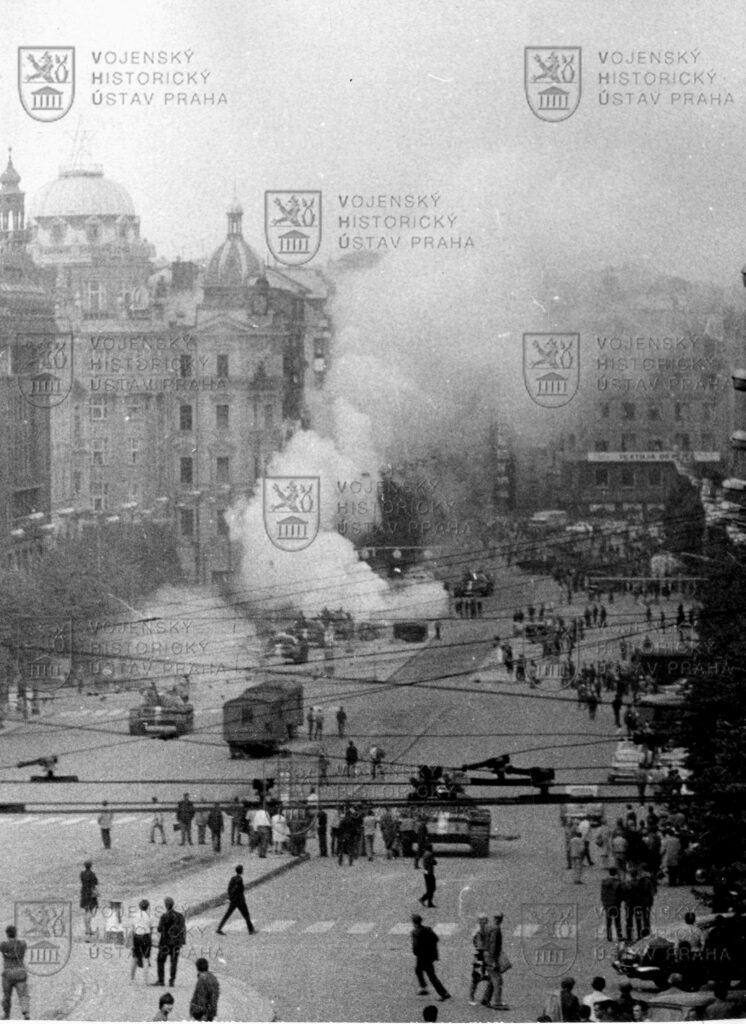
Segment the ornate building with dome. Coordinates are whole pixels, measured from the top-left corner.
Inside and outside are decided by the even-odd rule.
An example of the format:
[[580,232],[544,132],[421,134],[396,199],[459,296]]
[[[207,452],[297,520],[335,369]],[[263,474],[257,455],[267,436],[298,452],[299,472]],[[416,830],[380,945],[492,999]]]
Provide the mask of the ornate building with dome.
[[58,528],[71,529],[104,520],[150,518],[174,525],[185,569],[194,580],[210,581],[231,572],[235,564],[224,513],[239,497],[251,495],[270,458],[304,421],[304,386],[323,382],[330,329],[326,308],[329,292],[322,274],[304,269],[267,268],[243,236],[243,211],[235,200],[227,212],[227,234],[208,261],[157,261],[152,247],[140,237],[140,221],[128,190],[105,176],[101,167],[69,167],[35,196],[28,221],[30,252],[53,293],[58,326],[73,332],[73,378],[70,396],[51,410],[51,509]]

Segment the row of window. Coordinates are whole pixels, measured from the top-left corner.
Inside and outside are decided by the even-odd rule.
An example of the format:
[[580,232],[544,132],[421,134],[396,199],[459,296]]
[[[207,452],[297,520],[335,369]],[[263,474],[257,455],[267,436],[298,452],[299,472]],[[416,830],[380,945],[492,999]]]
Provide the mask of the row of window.
[[[194,410],[191,404],[181,404],[179,410],[179,429],[183,432],[191,432],[194,428]],[[230,425],[230,406],[226,404],[219,404],[215,407],[215,426],[217,430],[228,430]],[[275,422],[275,408],[273,403],[265,403],[262,410],[264,430],[274,430]],[[260,420],[259,403],[253,403],[254,425],[259,426]]]
[[[635,402],[622,402],[620,406],[622,420],[629,421],[646,418],[650,422],[659,422],[662,418],[661,407],[654,405],[649,405],[643,409],[638,407]],[[673,417],[676,422],[688,422],[692,414],[692,407],[690,403],[682,402],[675,402],[673,406]],[[714,418],[714,408],[706,402],[696,403],[695,408],[699,408],[702,421],[711,422]],[[600,418],[605,419],[611,418],[611,403],[605,402],[599,405]]]
[[[622,433],[619,451],[636,451],[640,450],[653,451],[669,450],[665,439],[658,437],[644,439],[642,448],[638,447],[638,435],[631,433]],[[673,442],[671,447],[684,450],[692,450],[692,436],[687,432],[680,432],[673,435]],[[714,434],[707,432],[699,435],[699,441],[702,451],[717,451],[716,439]],[[611,449],[611,443],[606,439],[595,439],[594,444],[594,452],[606,452],[617,449]]]
[[[86,239],[89,244],[99,244],[102,239],[102,223],[92,219],[87,222],[85,227]],[[53,244],[62,244],[66,236],[68,229],[67,222],[60,220],[55,220],[51,226],[50,235]],[[117,237],[121,240],[127,240],[130,236],[131,229],[127,221],[120,221],[117,225]]]
[[[632,488],[639,486],[660,487],[662,483],[662,470],[660,466],[651,465],[642,467],[621,467],[618,472],[618,484],[623,488]],[[593,471],[593,484],[597,487],[608,487],[610,482],[610,473],[608,467],[596,467]]]

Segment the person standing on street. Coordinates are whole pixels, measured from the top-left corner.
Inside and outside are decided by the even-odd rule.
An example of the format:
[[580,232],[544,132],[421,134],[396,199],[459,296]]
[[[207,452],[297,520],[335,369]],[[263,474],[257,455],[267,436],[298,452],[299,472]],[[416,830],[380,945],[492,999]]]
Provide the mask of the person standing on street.
[[478,918],[478,925],[472,936],[472,942],[475,951],[473,960],[469,996],[469,1005],[477,1005],[476,994],[479,983],[487,978],[485,959],[489,932],[488,915],[480,914]]
[[168,895],[164,900],[165,912],[161,915],[158,925],[159,945],[157,959],[157,980],[153,985],[164,986],[165,968],[166,961],[169,960],[170,971],[169,976],[169,986],[173,987],[175,983],[179,956],[182,948],[186,943],[187,934],[185,917],[181,912],[174,910],[174,899]]
[[27,982],[27,975],[24,959],[27,945],[24,941],[17,938],[16,926],[10,925],[5,928],[6,939],[0,945],[0,952],[3,958],[2,985],[2,1004],[4,1020],[10,1019],[12,996],[14,988],[17,994],[23,1018],[30,1019],[30,1001]]
[[368,806],[363,818],[363,827],[366,857],[371,862],[374,858],[374,853],[375,837],[378,824],[378,819],[372,807]]
[[440,620],[436,620],[434,625],[435,633],[435,639],[439,641],[441,640],[441,635],[442,625]]
[[336,718],[339,738],[344,738],[347,719],[347,715],[343,706],[340,705],[336,713]]
[[108,801],[104,800],[102,804],[102,809],[97,819],[101,834],[104,849],[111,849],[111,831],[113,820],[113,814],[108,806]]
[[589,866],[593,867],[594,863],[591,859],[590,853],[591,823],[586,815],[577,823],[577,830],[580,834],[583,840],[583,859]]
[[569,851],[571,864],[573,872],[573,880],[574,884],[583,884],[582,876],[583,870],[583,859],[585,848],[585,844],[580,832],[576,829],[569,842]]
[[413,924],[411,935],[412,945],[412,951],[415,957],[415,973],[420,987],[418,991],[419,995],[428,995],[429,991],[426,984],[426,978],[430,980],[441,1001],[449,999],[450,995],[436,975],[434,965],[439,960],[438,949],[438,936],[429,926],[423,925],[421,915],[413,914],[411,919]]
[[255,934],[256,930],[253,925],[245,899],[243,875],[243,865],[238,864],[235,869],[235,873],[228,885],[228,893],[229,905],[216,930],[216,934],[223,935],[223,927],[233,912],[237,909],[245,921],[250,935]]
[[414,851],[414,868],[418,870],[420,861],[423,856],[429,841],[429,835],[427,827],[427,820],[425,816],[421,815],[417,823],[416,830],[416,848]]
[[[205,806],[201,806],[196,810],[195,817],[195,822],[197,829],[198,841],[198,845],[205,845],[208,820],[208,812]],[[196,798],[199,806],[202,802],[202,797]]]
[[622,940],[621,910],[622,906],[622,884],[619,878],[615,867],[609,867],[608,876],[603,878],[601,882],[600,896],[605,918],[606,932],[606,940],[612,942],[612,927],[615,931],[618,942]]
[[496,914],[493,919],[493,925],[488,929],[485,953],[485,963],[487,970],[489,982],[489,987],[483,999],[483,1005],[488,1006],[492,1009],[506,1010],[510,1008],[503,1003],[503,974],[510,968],[511,964],[503,950],[503,937],[502,930],[503,914]]
[[221,837],[224,827],[223,812],[217,800],[213,805],[208,814],[207,822],[211,835],[213,851],[217,853],[221,852]]
[[435,867],[437,864],[433,851],[433,845],[427,842],[422,858],[422,864],[425,883],[425,892],[419,901],[423,906],[434,907],[433,898],[436,888]]
[[165,845],[167,842],[164,829],[163,814],[158,804],[158,798],[154,795],[151,800],[154,805],[153,812],[153,817],[151,821],[150,838],[150,844],[155,843],[155,836],[156,832],[160,832],[161,844]]
[[283,812],[282,805],[278,805],[275,813],[271,818],[272,840],[274,853],[277,855],[281,854],[287,850],[290,832],[287,818]]
[[254,816],[253,826],[257,834],[258,848],[258,857],[265,858],[271,840],[272,834],[271,818],[265,807],[261,806],[256,812]]
[[323,738],[324,720],[324,714],[322,708],[318,707],[316,709],[314,727],[314,740],[320,740]]
[[308,734],[308,739],[309,741],[313,740],[315,725],[315,710],[313,706],[310,706],[307,711],[306,718]]
[[199,957],[195,964],[197,972],[197,980],[190,1004],[190,1015],[192,1019],[202,1021],[214,1021],[217,1013],[220,988],[217,979],[209,969],[209,963],[206,958]]
[[188,793],[184,793],[182,800],[178,803],[176,813],[177,822],[181,833],[180,845],[193,845],[191,825],[195,814],[195,809]]
[[98,879],[92,869],[92,861],[86,860],[84,864],[84,869],[80,875],[81,888],[80,901],[80,906],[83,910],[86,942],[92,939],[92,918],[98,908]]
[[130,977],[133,982],[138,968],[144,970],[144,982],[148,985],[148,980],[152,942],[152,920],[148,911],[150,905],[148,899],[142,899],[139,903],[138,911],[134,918],[132,932],[132,957]]
[[245,816],[245,810],[238,796],[235,796],[233,801],[229,809],[231,817],[231,846],[242,845],[242,835]]
[[316,823],[320,857],[328,857],[327,828],[327,813],[322,806],[318,811],[316,817]]
[[357,776],[357,764],[359,756],[357,748],[352,739],[350,739],[345,752],[345,776]]
[[331,807],[328,813],[328,819],[329,833],[331,845],[331,856],[334,857],[338,855],[339,849],[339,825],[341,816],[340,811],[341,809],[337,807]]

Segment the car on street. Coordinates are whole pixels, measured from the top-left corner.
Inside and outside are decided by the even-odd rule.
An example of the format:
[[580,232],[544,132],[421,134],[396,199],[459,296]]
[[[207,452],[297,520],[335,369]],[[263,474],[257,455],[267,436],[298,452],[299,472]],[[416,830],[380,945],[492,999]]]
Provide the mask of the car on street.
[[599,825],[605,822],[606,818],[603,804],[598,801],[599,789],[598,785],[576,785],[565,787],[565,794],[577,798],[585,798],[585,802],[575,802],[562,804],[560,808],[560,820],[563,825],[570,821],[578,822],[587,817],[592,825]]
[[629,740],[623,740],[618,743],[613,756],[611,768],[608,775],[608,781],[612,783],[620,781],[634,781],[638,768],[646,753],[646,748]]

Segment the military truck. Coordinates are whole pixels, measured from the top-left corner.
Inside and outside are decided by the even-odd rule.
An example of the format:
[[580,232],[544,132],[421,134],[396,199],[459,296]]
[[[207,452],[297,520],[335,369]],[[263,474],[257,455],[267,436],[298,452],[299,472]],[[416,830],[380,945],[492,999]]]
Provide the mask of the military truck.
[[231,758],[259,756],[276,753],[283,744],[297,736],[298,729],[303,723],[303,688],[301,684],[279,678],[272,678],[260,682],[246,689],[241,695],[226,702],[223,707],[223,737],[229,747]]
[[420,805],[414,817],[426,820],[430,841],[435,844],[468,846],[475,857],[489,857],[491,825],[491,815],[489,809],[479,805],[477,801],[467,796],[464,788],[469,779],[461,771],[445,772],[439,767],[422,765],[419,769],[418,776],[410,778],[411,789],[407,799]]
[[194,731],[194,708],[187,698],[188,681],[185,688],[183,682],[176,682],[169,691],[158,690],[155,683],[143,692],[143,704],[129,710],[129,734],[134,735],[149,735],[161,738],[178,737]]

